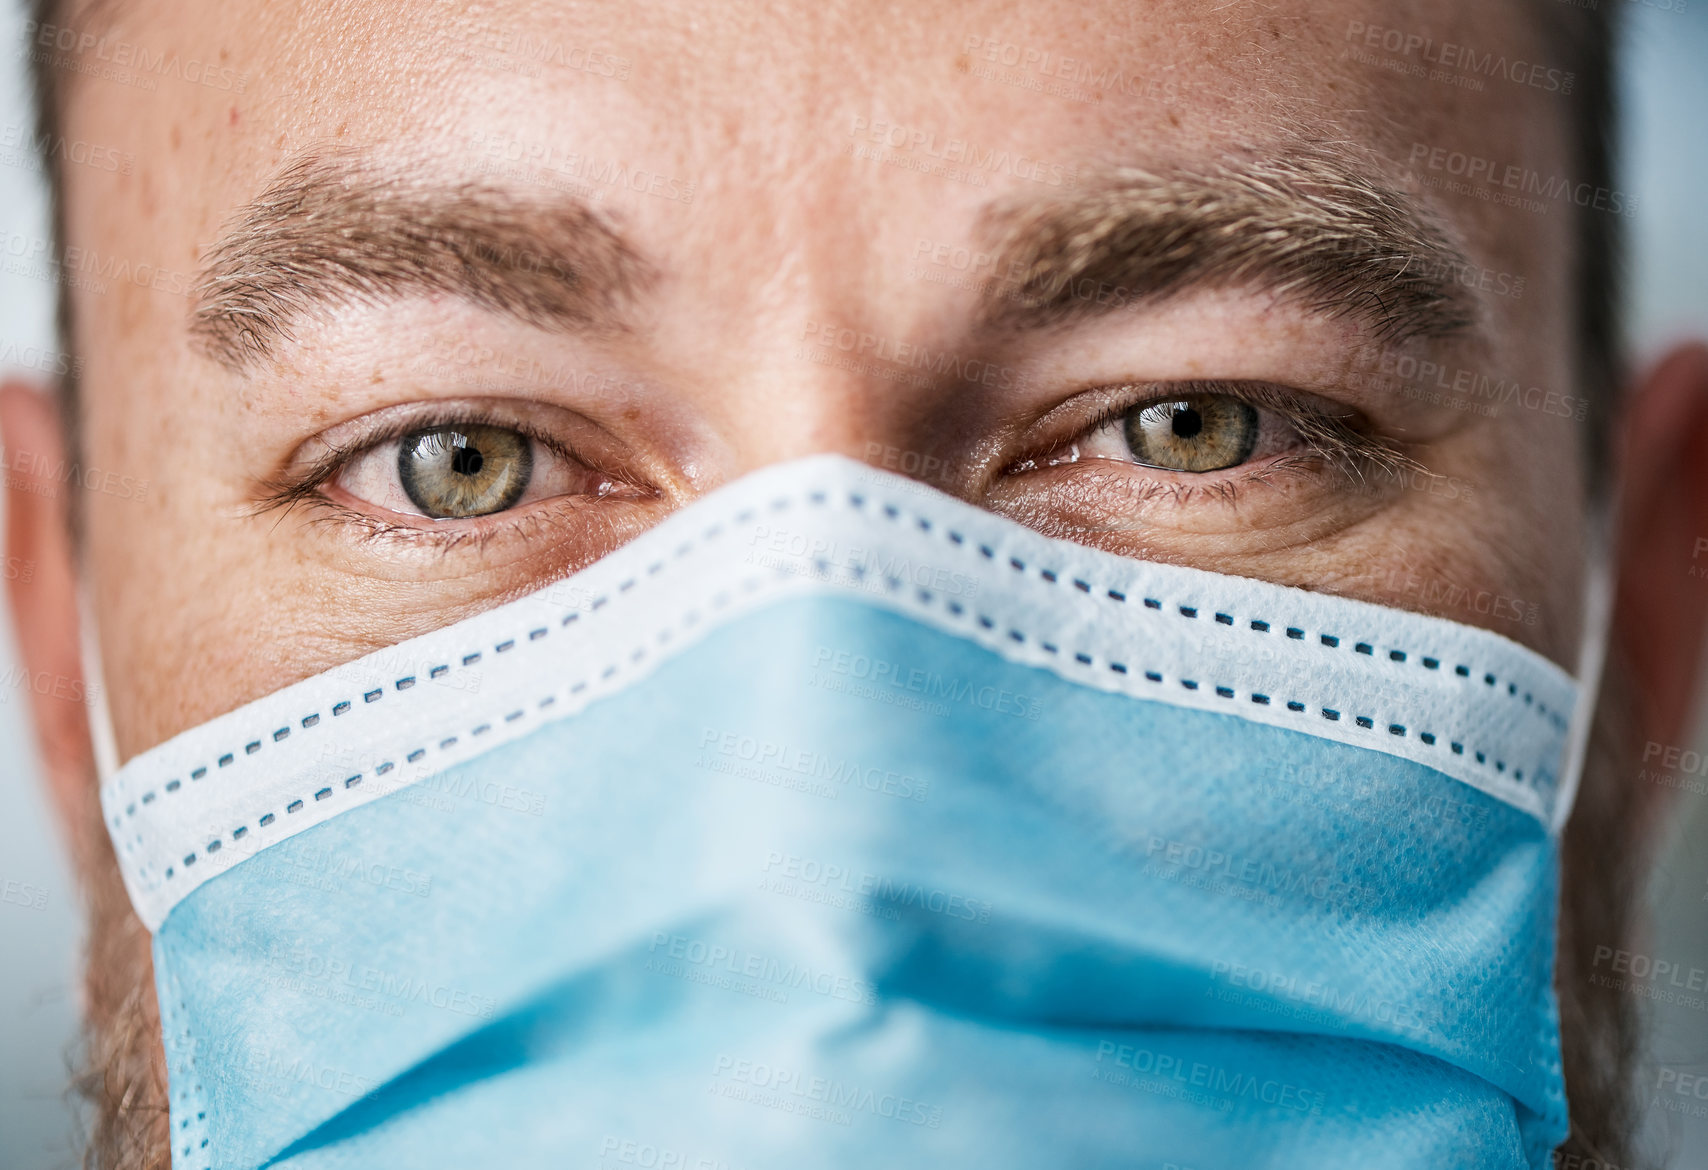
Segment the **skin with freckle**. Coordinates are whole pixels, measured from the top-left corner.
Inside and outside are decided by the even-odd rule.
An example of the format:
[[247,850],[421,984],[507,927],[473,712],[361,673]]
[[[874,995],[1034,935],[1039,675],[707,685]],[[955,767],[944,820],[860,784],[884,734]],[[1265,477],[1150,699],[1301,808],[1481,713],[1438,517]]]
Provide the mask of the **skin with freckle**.
[[[152,92],[81,78],[64,93],[66,134],[134,153],[134,170],[71,175],[63,207],[67,241],[171,276],[73,290],[83,464],[148,481],[142,499],[88,492],[78,500],[82,558],[121,760],[293,681],[520,596],[593,561],[695,496],[774,461],[831,450],[876,463],[930,456],[932,485],[1057,535],[1114,551],[1364,599],[1491,628],[1573,669],[1582,625],[1585,421],[1520,397],[1487,411],[1394,371],[1430,367],[1578,397],[1571,319],[1577,222],[1568,203],[1527,210],[1448,190],[1412,162],[1440,147],[1552,175],[1574,171],[1561,95],[1497,79],[1478,90],[1374,66],[1346,52],[1353,25],[1416,26],[1438,40],[1548,56],[1521,5],[1358,1],[1005,5],[799,0],[760,10],[707,2],[630,6],[507,0],[472,11],[458,0],[357,5],[278,0],[137,0],[101,10],[108,35],[215,61],[244,80],[240,92],[165,80]],[[936,257],[985,246],[994,209],[1068,199],[1128,167],[1166,174],[1287,157],[1328,142],[1342,160],[1403,193],[1477,269],[1523,277],[1522,297],[1472,290],[1474,329],[1387,346],[1353,318],[1240,284],[1192,289],[1051,329],[976,330],[977,278]],[[646,257],[655,273],[624,327],[583,333],[537,328],[447,294],[348,299],[292,320],[290,339],[241,372],[212,359],[191,333],[196,276],[215,244],[290,163],[343,152],[372,174],[505,189],[526,203],[579,197]],[[344,476],[289,496],[310,467],[360,451],[377,429],[450,408],[545,437],[621,490],[529,501],[509,515],[447,521],[379,515]],[[1200,477],[1132,467],[1087,438],[1133,385],[1218,382],[1279,387],[1387,452],[1350,467],[1309,459]],[[994,44],[1122,71],[1127,83],[1042,90],[983,53]],[[910,378],[900,346],[956,354],[992,376]],[[146,990],[146,935],[109,925],[108,955],[128,953]],[[950,140],[1029,161],[985,168],[941,157]],[[877,339],[864,355],[842,350],[842,329]]]

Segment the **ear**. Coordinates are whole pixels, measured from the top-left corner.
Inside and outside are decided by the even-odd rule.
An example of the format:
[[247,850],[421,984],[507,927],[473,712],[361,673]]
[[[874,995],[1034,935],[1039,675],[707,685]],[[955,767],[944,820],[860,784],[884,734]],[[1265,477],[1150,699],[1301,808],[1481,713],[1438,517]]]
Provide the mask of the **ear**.
[[1622,452],[1623,493],[1617,534],[1619,580],[1613,632],[1614,643],[1635,688],[1636,732],[1642,740],[1677,745],[1688,728],[1708,624],[1708,347],[1696,343],[1670,352],[1635,388],[1629,403]]
[[67,456],[56,405],[50,395],[23,382],[0,383],[0,439],[4,444],[6,582],[16,644],[27,677],[19,687],[28,695],[37,735],[41,762],[67,841],[77,842],[79,827],[98,822],[86,692],[81,668],[75,551],[68,524],[70,496],[78,481],[67,470]]

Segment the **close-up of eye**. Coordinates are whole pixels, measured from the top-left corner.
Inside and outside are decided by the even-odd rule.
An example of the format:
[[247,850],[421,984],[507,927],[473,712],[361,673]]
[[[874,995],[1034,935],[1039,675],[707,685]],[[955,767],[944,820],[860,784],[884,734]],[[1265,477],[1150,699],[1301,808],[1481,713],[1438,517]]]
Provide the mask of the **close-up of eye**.
[[467,426],[416,431],[398,441],[397,468],[398,481],[408,499],[422,514],[437,519],[481,516],[511,508],[527,489],[533,472],[533,458],[528,437],[503,427]]
[[1121,420],[1121,433],[1136,462],[1148,466],[1184,472],[1207,472],[1235,466],[1249,458],[1257,442],[1260,422],[1256,409],[1230,397],[1196,396],[1155,403],[1128,412]]
[[1076,394],[1040,418],[1016,442],[1023,455],[1009,464],[987,497],[987,506],[1054,536],[1114,548],[1140,538],[1159,552],[1158,540],[1222,539],[1224,549],[1271,549],[1346,527],[1392,498],[1409,476],[1428,473],[1408,447],[1357,410],[1323,395],[1268,382],[1229,379],[1107,385]]
[[[1054,442],[1044,455],[1020,461],[1012,470],[1023,471],[1093,462],[1184,476],[1184,481],[1245,468],[1248,475],[1284,466],[1301,471],[1353,473],[1363,483],[1373,470],[1404,468],[1410,461],[1394,444],[1374,434],[1354,413],[1313,396],[1261,383],[1193,383],[1115,389],[1088,394],[1095,412],[1088,423],[1080,419],[1087,409],[1071,401],[1050,414],[1035,428]],[[1075,427],[1064,440],[1060,432]]]
[[[512,426],[496,421],[519,408],[491,405],[463,408],[447,418],[405,406],[398,422],[378,416],[345,424],[312,442],[266,499],[267,506],[308,503],[333,506],[342,518],[360,520],[369,530],[431,532],[438,524],[494,522],[550,501],[643,500],[654,496],[648,488],[604,469],[556,434],[550,418]],[[599,447],[583,423],[575,429],[588,448]],[[569,419],[558,418],[557,429],[570,430]],[[483,409],[495,421],[482,421]]]

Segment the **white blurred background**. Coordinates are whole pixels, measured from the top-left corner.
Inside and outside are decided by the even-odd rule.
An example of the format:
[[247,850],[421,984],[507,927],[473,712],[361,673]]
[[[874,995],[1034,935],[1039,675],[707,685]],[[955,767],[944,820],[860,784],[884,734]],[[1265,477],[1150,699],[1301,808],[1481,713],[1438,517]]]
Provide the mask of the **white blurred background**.
[[[67,1091],[76,1032],[78,955],[81,929],[77,892],[37,779],[25,693],[9,684],[15,664],[9,623],[0,622],[0,884],[29,892],[24,905],[0,900],[0,1170],[60,1170],[78,1165],[79,1117]],[[1640,196],[1632,243],[1631,336],[1639,360],[1655,354],[1671,339],[1708,335],[1708,0],[1599,0],[1627,8],[1625,173],[1616,186]],[[1667,846],[1651,887],[1655,933],[1642,949],[1684,967],[1708,968],[1708,797],[1682,793],[1668,829]],[[0,268],[0,353],[54,347],[52,284]],[[1659,1066],[1708,1075],[1708,1012],[1679,1007],[1655,1008],[1644,1102],[1652,1098]],[[48,228],[42,179],[26,149],[0,150],[0,238],[45,236]],[[28,143],[31,118],[21,52],[23,15],[9,4],[0,13],[0,142]],[[1685,1097],[1680,1102],[1703,1110],[1702,1118],[1645,1108],[1652,1136],[1670,1150],[1645,1170],[1708,1170],[1708,1103]],[[1708,718],[1699,717],[1692,745],[1708,750]]]

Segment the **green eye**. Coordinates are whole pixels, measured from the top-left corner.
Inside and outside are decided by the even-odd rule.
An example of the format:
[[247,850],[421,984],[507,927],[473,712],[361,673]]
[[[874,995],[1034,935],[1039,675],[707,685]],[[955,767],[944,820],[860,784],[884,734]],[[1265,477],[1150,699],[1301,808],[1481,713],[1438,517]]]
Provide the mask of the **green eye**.
[[1156,468],[1186,472],[1207,472],[1235,466],[1250,458],[1261,428],[1257,409],[1239,399],[1218,395],[1203,395],[1150,403],[1131,412],[1122,419],[1124,437],[1136,461]]
[[518,432],[501,427],[472,425],[426,429],[405,436],[399,444],[398,469],[401,485],[412,503],[431,518],[460,518],[480,516],[502,511],[513,506],[527,488],[534,467],[528,438]]

